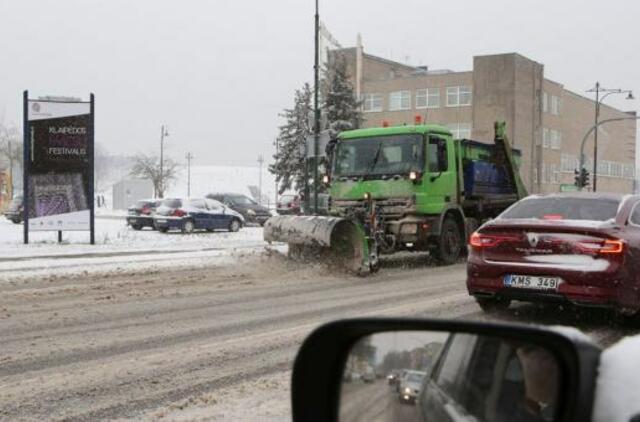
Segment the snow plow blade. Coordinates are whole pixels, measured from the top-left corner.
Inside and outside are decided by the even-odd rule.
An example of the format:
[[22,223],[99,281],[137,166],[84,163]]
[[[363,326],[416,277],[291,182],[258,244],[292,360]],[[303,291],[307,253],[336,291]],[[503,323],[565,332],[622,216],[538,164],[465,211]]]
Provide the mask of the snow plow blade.
[[370,273],[370,264],[368,243],[362,226],[351,220],[336,217],[316,216],[297,216],[277,215],[266,221],[263,234],[264,240],[268,242],[284,242],[289,244],[289,256],[295,259],[314,260],[325,261],[352,272],[361,273]]

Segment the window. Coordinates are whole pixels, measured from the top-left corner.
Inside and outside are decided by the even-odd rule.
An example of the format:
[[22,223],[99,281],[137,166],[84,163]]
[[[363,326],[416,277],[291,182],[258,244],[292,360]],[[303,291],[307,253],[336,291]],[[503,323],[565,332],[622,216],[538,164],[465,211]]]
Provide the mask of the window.
[[191,201],[190,199],[186,206],[189,207],[200,209],[204,209],[208,208],[206,207],[204,199],[192,199]]
[[623,173],[622,172],[622,164],[618,162],[610,162],[609,171],[609,175],[612,177],[621,178]]
[[597,171],[598,175],[607,176],[609,175],[609,164],[611,164],[607,161],[601,160],[597,162]]
[[455,86],[446,88],[447,100],[447,107],[466,106],[471,105],[472,94],[471,87],[467,86]]
[[455,334],[445,354],[443,354],[443,360],[437,374],[436,383],[449,395],[456,398],[460,389],[460,384],[464,383],[464,379],[477,337],[470,334]]
[[551,114],[555,115],[559,115],[560,113],[560,98],[552,95],[550,99],[551,99],[550,106],[550,110]]
[[383,111],[383,95],[381,94],[371,93],[373,94],[363,94],[363,112],[379,112]]
[[623,177],[629,179],[633,179],[635,176],[635,169],[634,165],[630,165],[626,164],[623,167]]
[[557,150],[561,149],[561,134],[559,131],[555,130],[551,129],[553,130],[550,130],[550,147]]
[[542,98],[542,109],[544,113],[547,113],[549,111],[548,102],[548,94],[545,92],[544,91]]
[[205,199],[208,209],[213,210],[218,210],[222,209],[223,205],[219,202],[215,200],[209,199]]
[[531,197],[517,203],[512,207],[499,216],[502,219],[544,219],[547,215],[559,216],[564,219],[605,221],[616,217],[620,201],[616,199],[597,198],[578,198],[556,197],[543,197]]
[[640,205],[639,207],[640,202],[637,202],[634,206],[630,216],[629,220],[632,224],[639,225],[640,225]]
[[550,148],[551,143],[550,139],[550,132],[548,128],[543,128],[543,148]]
[[471,132],[472,128],[471,123],[456,123],[447,125],[448,129],[452,132],[453,139],[469,139],[471,136]]
[[440,103],[440,95],[439,88],[429,88],[425,89],[418,89],[416,92],[416,108],[438,108]]
[[448,157],[446,145],[446,140],[439,138],[429,138],[428,152],[428,168],[429,172],[435,172],[433,173],[443,172],[448,169]]
[[574,172],[579,166],[579,161],[577,157],[572,155],[562,154],[561,157],[561,171],[564,172]]
[[390,102],[389,109],[393,111],[400,110],[407,110],[411,108],[411,91],[397,91],[390,93]]
[[553,129],[543,128],[543,148],[554,149],[561,149],[561,133],[558,131]]

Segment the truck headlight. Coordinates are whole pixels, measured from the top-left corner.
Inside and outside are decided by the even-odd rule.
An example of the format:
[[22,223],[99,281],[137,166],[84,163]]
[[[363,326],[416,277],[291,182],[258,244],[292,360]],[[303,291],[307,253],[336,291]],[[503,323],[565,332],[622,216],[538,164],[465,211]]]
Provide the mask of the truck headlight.
[[256,212],[254,210],[250,209],[247,212],[248,216],[249,215],[255,216],[256,214]]
[[411,389],[408,387],[404,389],[405,394],[409,394],[411,393]]

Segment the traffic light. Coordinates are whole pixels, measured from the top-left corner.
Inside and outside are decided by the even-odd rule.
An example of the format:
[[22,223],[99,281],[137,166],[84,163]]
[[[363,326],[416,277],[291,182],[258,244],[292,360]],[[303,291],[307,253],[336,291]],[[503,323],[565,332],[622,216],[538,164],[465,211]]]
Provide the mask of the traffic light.
[[589,178],[590,174],[588,170],[585,168],[581,168],[580,170],[576,169],[574,171],[574,182],[575,186],[581,189],[589,186],[590,181]]
[[590,173],[588,172],[586,168],[582,168],[581,171],[581,187],[585,187],[589,186],[590,180],[589,182],[589,177]]

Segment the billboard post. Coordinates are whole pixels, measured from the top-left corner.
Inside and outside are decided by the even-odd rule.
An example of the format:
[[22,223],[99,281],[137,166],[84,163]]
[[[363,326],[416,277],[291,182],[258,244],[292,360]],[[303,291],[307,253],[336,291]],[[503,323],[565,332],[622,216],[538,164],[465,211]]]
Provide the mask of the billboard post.
[[28,90],[23,91],[23,240],[24,244],[29,244],[29,205],[27,200],[29,192],[28,187],[28,183],[30,147],[30,142],[28,141],[30,137],[28,119]]
[[57,231],[59,243],[62,237],[62,231],[90,231],[90,244],[95,244],[94,203],[94,97],[92,93],[89,101],[84,101],[78,98],[60,97],[42,97],[30,99],[26,90],[24,96],[24,213],[24,243],[29,243],[29,231]]

